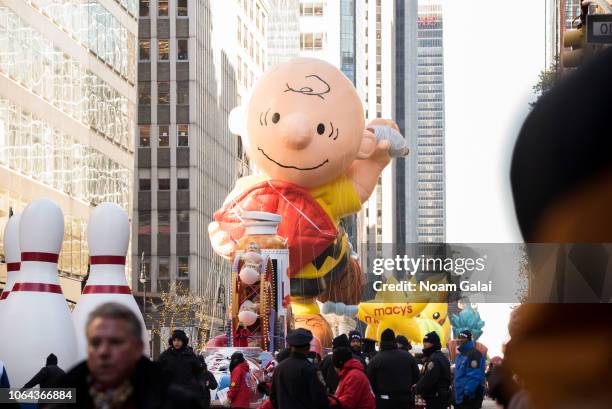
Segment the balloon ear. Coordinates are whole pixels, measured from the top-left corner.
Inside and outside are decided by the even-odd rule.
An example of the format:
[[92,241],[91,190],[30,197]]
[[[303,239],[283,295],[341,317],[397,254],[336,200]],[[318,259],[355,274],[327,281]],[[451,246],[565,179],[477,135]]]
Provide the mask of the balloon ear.
[[234,134],[242,136],[246,136],[247,128],[247,106],[243,105],[239,105],[231,110],[228,120],[229,130]]
[[376,149],[377,143],[376,137],[374,133],[367,129],[364,129],[363,135],[357,156],[358,159],[366,159],[370,157],[374,153]]

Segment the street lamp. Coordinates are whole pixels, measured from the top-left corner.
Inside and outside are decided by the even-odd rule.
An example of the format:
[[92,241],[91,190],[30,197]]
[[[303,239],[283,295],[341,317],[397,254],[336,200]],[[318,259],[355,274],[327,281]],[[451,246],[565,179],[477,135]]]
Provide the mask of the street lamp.
[[146,312],[146,284],[148,280],[147,276],[146,275],[146,267],[144,261],[144,252],[142,252],[140,262],[140,271],[139,282],[144,285],[143,286],[143,316]]

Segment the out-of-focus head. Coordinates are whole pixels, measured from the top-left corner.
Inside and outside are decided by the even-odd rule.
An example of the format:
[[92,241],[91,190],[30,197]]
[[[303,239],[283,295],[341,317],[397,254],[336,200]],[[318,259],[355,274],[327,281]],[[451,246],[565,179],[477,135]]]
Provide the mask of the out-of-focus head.
[[89,316],[86,327],[86,333],[88,345],[88,352],[87,365],[93,379],[105,388],[114,388],[129,378],[141,357],[144,349],[141,332],[141,323],[133,312],[125,306],[115,303],[107,303],[95,309]]

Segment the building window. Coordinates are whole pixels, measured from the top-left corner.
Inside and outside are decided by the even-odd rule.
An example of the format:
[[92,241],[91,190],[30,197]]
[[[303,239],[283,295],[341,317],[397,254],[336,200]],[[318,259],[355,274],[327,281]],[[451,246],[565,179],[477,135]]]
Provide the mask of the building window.
[[240,44],[242,41],[242,25],[241,21],[239,17],[237,17],[237,28],[236,32],[238,44]]
[[159,210],[158,213],[158,233],[161,234],[170,234],[170,211],[168,210]]
[[322,2],[305,2],[300,4],[300,16],[323,16],[323,8],[324,6]]
[[188,39],[178,39],[177,42],[177,59],[180,61],[184,61],[188,60]]
[[150,126],[146,125],[140,125],[139,128],[139,146],[142,147],[149,147],[150,145]]
[[149,0],[140,0],[139,3],[139,16],[142,17],[148,17],[149,15]]
[[180,233],[188,233],[189,231],[189,215],[190,211],[188,210],[177,210],[177,232]]
[[139,191],[150,191],[151,189],[151,182],[150,178],[139,178]]
[[138,235],[150,235],[151,233],[151,212],[149,211],[139,211],[138,216]]
[[189,178],[178,178],[177,181],[177,190],[188,190],[189,188]]
[[168,0],[158,0],[158,16],[161,17],[167,17],[168,15]]
[[151,89],[150,82],[148,81],[142,81],[138,83],[138,101],[140,105],[150,105],[151,103]]
[[189,103],[189,81],[178,81],[176,82],[177,88],[177,105],[188,105]]
[[324,37],[324,33],[300,33],[300,48],[303,50],[310,51],[321,50],[323,47]]
[[140,40],[139,43],[139,60],[142,61],[149,61],[150,59],[150,41],[148,40]]
[[177,0],[177,16],[181,17],[188,16],[188,0]]
[[177,146],[181,146],[184,147],[189,146],[189,125],[187,124],[178,124],[177,127]]
[[158,40],[158,60],[161,61],[167,61],[169,58],[169,40]]
[[169,257],[158,257],[158,279],[157,288],[158,292],[166,292],[170,290],[169,262]]
[[187,256],[180,256],[178,257],[177,258],[177,279],[185,279],[189,278],[189,257]]
[[169,145],[169,127],[167,126],[159,126],[158,135],[158,146],[161,147],[168,147]]
[[158,189],[161,191],[165,191],[170,190],[170,179],[168,178],[159,178],[158,181]]
[[158,91],[158,105],[169,105],[170,103],[170,82],[165,81],[161,81],[157,83]]

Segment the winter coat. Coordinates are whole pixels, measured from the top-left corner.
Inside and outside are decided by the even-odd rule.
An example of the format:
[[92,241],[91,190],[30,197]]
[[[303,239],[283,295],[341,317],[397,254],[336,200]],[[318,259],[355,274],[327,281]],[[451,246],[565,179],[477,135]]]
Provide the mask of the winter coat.
[[201,363],[193,351],[190,347],[185,346],[177,350],[171,346],[161,354],[158,360],[164,370],[168,371],[171,374],[173,383],[183,385],[195,391],[201,391],[202,389],[199,384],[202,378],[203,371]]
[[376,404],[375,397],[362,364],[358,359],[353,358],[345,362],[339,373],[340,381],[335,395],[339,402],[342,409],[376,409]]
[[227,395],[229,400],[231,400],[231,408],[247,408],[250,406],[251,396],[252,392],[247,383],[250,376],[250,372],[248,362],[243,361],[234,368],[231,374],[231,381],[229,390]]
[[[172,384],[169,374],[163,370],[159,364],[143,357],[138,362],[129,380],[133,389],[131,396],[122,407],[122,409],[197,409],[201,407],[197,396],[183,386]],[[60,379],[56,387],[61,388],[76,388],[76,403],[64,403],[52,404],[45,409],[94,409],[94,404],[89,391],[90,385],[88,380],[90,373],[86,362],[81,362]]]
[[316,366],[310,362],[304,354],[292,352],[290,357],[279,363],[274,372],[270,398],[271,403],[275,409],[327,409],[329,405],[325,388],[317,372]]
[[34,377],[23,386],[23,388],[28,389],[38,385],[42,388],[50,388],[54,387],[61,377],[65,375],[64,371],[56,365],[47,365],[40,370]]
[[200,383],[202,387],[203,391],[202,404],[203,402],[203,408],[206,409],[210,408],[211,396],[210,391],[218,388],[218,383],[216,379],[212,373],[207,370],[205,370],[202,377]]
[[446,408],[449,401],[449,391],[451,380],[450,364],[448,359],[440,350],[436,350],[426,357],[421,374],[421,376],[416,385],[416,393],[422,396],[426,400],[428,408]]
[[471,399],[476,398],[482,399],[484,394],[485,376],[484,370],[485,366],[485,359],[481,352],[476,349],[473,341],[470,341],[458,348],[460,353],[455,359],[454,385],[455,399],[455,404],[461,404],[465,396]]
[[236,347],[248,347],[248,337],[252,335],[251,334],[246,328],[239,328],[235,333],[233,339],[233,346]]
[[399,350],[395,342],[389,343],[382,342],[381,349],[368,365],[367,372],[371,385],[377,401],[377,407],[385,407],[410,408],[414,406],[414,397],[412,391],[412,386],[418,381],[419,371],[415,358],[408,352],[403,350]]
[[332,356],[331,353],[324,357],[319,366],[324,379],[327,392],[332,394],[335,393],[339,383],[339,377],[334,367]]

